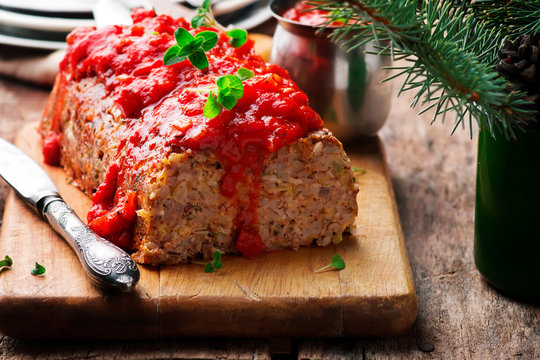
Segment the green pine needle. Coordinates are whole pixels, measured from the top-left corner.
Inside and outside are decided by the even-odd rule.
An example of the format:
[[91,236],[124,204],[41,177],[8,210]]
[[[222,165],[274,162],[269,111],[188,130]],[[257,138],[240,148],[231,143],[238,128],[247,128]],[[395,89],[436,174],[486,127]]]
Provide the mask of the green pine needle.
[[515,0],[511,1],[503,0],[488,0],[462,1],[462,7],[471,11],[473,16],[480,21],[486,21],[491,28],[504,28],[510,37],[516,37],[522,34],[539,32],[540,30],[540,3],[539,1],[523,0]]
[[379,44],[370,52],[408,61],[406,66],[393,68],[397,73],[389,79],[401,77],[403,82],[399,92],[414,90],[415,94],[411,107],[422,106],[421,114],[431,109],[434,113],[432,122],[444,117],[450,111],[455,112],[456,123],[454,129],[461,126],[468,127],[472,135],[472,120],[476,120],[480,128],[489,130],[493,135],[497,129],[509,136],[536,117],[536,112],[527,108],[531,103],[525,99],[526,94],[518,91],[508,92],[510,83],[496,72],[497,53],[506,39],[521,33],[528,33],[540,30],[540,2],[495,0],[456,0],[452,1],[434,0],[421,1],[405,0],[330,0],[312,3],[316,8],[330,12],[327,24],[339,19],[346,19],[346,23],[332,32],[331,39],[351,49],[373,42]]

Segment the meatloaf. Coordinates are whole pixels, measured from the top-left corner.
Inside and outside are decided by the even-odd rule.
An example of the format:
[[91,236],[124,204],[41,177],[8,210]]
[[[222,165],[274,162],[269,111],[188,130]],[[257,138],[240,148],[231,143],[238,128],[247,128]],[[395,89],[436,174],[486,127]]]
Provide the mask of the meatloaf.
[[[357,212],[356,193],[350,162],[341,144],[322,124],[320,117],[308,106],[308,99],[282,68],[264,62],[254,51],[251,40],[237,49],[230,45],[226,34],[214,29],[219,35],[218,46],[207,52],[209,67],[202,71],[192,67],[188,60],[169,66],[163,64],[163,54],[174,42],[174,29],[181,27],[197,34],[184,19],[175,19],[143,10],[135,10],[132,16],[134,25],[77,29],[68,36],[68,49],[40,125],[45,152],[57,150],[59,157],[48,162],[60,162],[74,183],[93,198],[93,207],[89,214],[89,224],[96,232],[125,248],[132,249],[135,261],[147,264],[177,264],[199,256],[210,257],[214,251],[238,253],[251,257],[265,251],[313,245],[324,246],[341,241],[343,232],[352,224]],[[220,75],[233,74],[241,67],[249,68],[255,75],[244,82],[244,94],[235,107],[212,119],[202,116],[208,90]]]

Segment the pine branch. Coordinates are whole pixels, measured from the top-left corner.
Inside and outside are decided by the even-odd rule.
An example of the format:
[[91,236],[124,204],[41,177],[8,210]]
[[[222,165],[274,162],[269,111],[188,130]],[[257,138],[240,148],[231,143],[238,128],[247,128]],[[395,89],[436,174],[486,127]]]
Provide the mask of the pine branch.
[[[377,49],[379,54],[406,59],[408,64],[405,68],[395,68],[405,79],[399,92],[411,90],[417,91],[411,106],[421,104],[424,108],[421,113],[434,108],[434,121],[452,111],[456,112],[456,127],[466,122],[471,132],[472,118],[476,119],[480,127],[492,130],[497,129],[508,135],[513,135],[514,131],[536,117],[536,112],[528,107],[532,102],[525,100],[526,94],[518,91],[507,92],[510,83],[497,74],[495,67],[497,51],[512,31],[506,27],[499,26],[495,20],[488,22],[483,18],[490,17],[491,11],[498,12],[501,8],[484,9],[490,3],[506,3],[506,1],[490,0],[481,1],[407,0],[347,0],[316,2],[312,4],[320,9],[330,11],[328,24],[337,19],[348,19],[343,26],[334,30],[330,37],[335,41],[342,41],[345,47],[354,48],[375,41],[379,44]],[[540,20],[530,21],[537,8],[517,6],[520,16],[529,16],[529,28],[540,25]],[[502,15],[497,18],[502,20]]]
[[540,2],[529,0],[514,0],[510,1],[504,0],[477,0],[473,2],[469,0],[466,6],[472,10],[472,16],[481,21],[485,21],[491,28],[505,28],[506,35],[512,37],[516,37],[522,34],[530,34],[540,31]]

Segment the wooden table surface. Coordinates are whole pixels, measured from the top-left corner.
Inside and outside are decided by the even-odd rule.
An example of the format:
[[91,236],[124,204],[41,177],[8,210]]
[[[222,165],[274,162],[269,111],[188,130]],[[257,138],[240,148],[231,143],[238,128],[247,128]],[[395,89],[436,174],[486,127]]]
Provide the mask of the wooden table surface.
[[[176,339],[157,341],[92,342],[38,341],[19,340],[0,334],[0,359],[182,359],[186,358],[207,359],[268,359],[272,357],[308,359],[429,359],[433,358],[484,359],[529,359],[540,358],[540,307],[516,302],[501,295],[486,284],[476,269],[473,260],[473,234],[476,154],[476,134],[471,141],[467,131],[458,131],[451,137],[452,118],[445,124],[429,125],[430,116],[419,117],[416,110],[409,109],[410,98],[405,95],[399,98],[395,96],[388,120],[380,135],[385,146],[394,189],[418,296],[419,314],[414,326],[400,337],[373,339],[291,340],[285,339]],[[0,137],[12,141],[22,125],[40,118],[49,89],[22,83],[16,80],[0,78]],[[9,188],[0,180],[0,219]]]

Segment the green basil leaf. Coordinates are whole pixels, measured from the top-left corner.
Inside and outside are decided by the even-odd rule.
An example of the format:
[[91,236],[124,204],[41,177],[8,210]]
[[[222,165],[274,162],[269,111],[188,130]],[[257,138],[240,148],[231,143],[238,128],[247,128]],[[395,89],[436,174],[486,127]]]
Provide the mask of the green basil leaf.
[[179,62],[178,59],[177,55],[180,49],[178,45],[173,45],[168,49],[164,55],[163,59],[163,63],[166,65],[171,65],[176,63]]
[[40,264],[37,262],[35,263],[35,267],[36,268],[32,269],[31,274],[36,276],[40,276],[44,274],[46,271],[45,267]]
[[221,105],[222,104],[227,110],[231,110],[237,103],[237,99],[235,96],[231,95],[226,95],[222,97]]
[[13,263],[12,259],[8,256],[6,254],[4,260],[1,260],[0,263],[0,269],[6,267],[11,267]]
[[204,107],[203,114],[206,117],[211,119],[214,118],[219,115],[222,109],[222,108],[221,104],[217,103],[215,98],[213,92],[211,91],[208,96],[208,98],[206,102]]
[[344,269],[345,267],[345,263],[343,259],[341,258],[339,254],[335,254],[332,259],[331,263],[330,264],[331,266],[337,269]]
[[[230,100],[223,100],[229,96],[233,96],[235,99],[233,106],[236,104],[236,100],[240,99],[243,95],[244,90],[243,85],[239,77],[235,75],[226,75],[218,78],[216,82],[219,91],[217,101],[230,110],[231,108],[228,106],[233,102]],[[227,105],[225,105],[224,101],[227,101]]]
[[238,76],[234,75],[225,75],[228,80],[231,93],[236,99],[240,99],[243,95],[244,91],[244,88],[241,80]]
[[242,67],[238,69],[237,73],[240,79],[241,80],[243,81],[248,79],[254,76],[254,73],[250,70]]
[[182,48],[186,46],[191,43],[194,39],[194,38],[186,29],[180,27],[180,28],[176,29],[174,33],[177,44]]
[[216,32],[212,31],[203,31],[199,33],[194,37],[197,38],[202,37],[204,40],[202,44],[202,49],[203,47],[204,51],[208,51],[211,49],[216,45],[218,40],[218,36]]
[[219,104],[222,104],[223,98],[230,93],[230,89],[226,88],[224,89],[218,90],[216,98],[216,102]]
[[198,49],[188,56],[188,58],[192,64],[194,66],[198,69],[201,70],[208,67],[209,65],[206,55],[202,49]]
[[214,260],[213,264],[216,269],[218,269],[222,268],[222,265],[221,254],[219,251],[215,251],[213,255]]
[[216,81],[217,86],[220,93],[224,93],[225,94],[229,92],[230,92],[229,80],[228,80],[227,76],[220,76]]
[[202,8],[208,11],[210,10],[210,7],[212,0],[204,0],[201,7]]
[[12,259],[8,256],[6,255],[4,259],[0,261],[0,274],[6,270],[10,269],[13,263]]
[[204,270],[205,273],[212,273],[214,270],[214,268],[212,264],[213,263],[209,263],[205,265]]
[[195,38],[189,43],[180,49],[178,56],[189,56],[195,52],[196,51],[200,49],[204,41],[204,38],[200,37],[199,38]]
[[244,30],[238,29],[235,29],[228,31],[227,34],[230,38],[229,42],[233,47],[238,48],[245,44],[247,40],[247,32]]
[[194,15],[191,21],[191,26],[195,29],[199,28],[200,27],[204,24],[205,20],[205,17],[200,15]]

